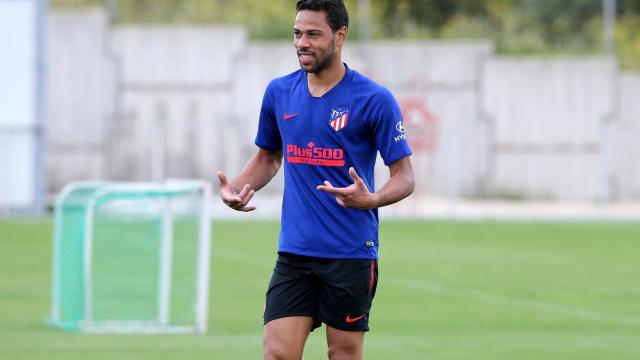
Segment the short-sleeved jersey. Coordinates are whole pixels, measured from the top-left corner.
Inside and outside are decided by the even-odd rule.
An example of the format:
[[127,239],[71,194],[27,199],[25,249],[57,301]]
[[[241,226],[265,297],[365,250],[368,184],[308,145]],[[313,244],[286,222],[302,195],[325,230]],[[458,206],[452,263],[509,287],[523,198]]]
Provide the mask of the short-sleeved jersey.
[[258,131],[255,142],[257,146],[269,151],[282,150],[284,158],[284,189],[281,224],[278,251],[323,258],[353,258],[378,259],[378,209],[365,210],[345,208],[337,203],[334,195],[315,189],[327,179],[334,187],[345,187],[354,183],[347,170],[353,166],[370,191],[375,191],[374,168],[378,150],[386,165],[412,154],[404,131],[401,111],[394,97],[388,90],[347,67],[343,79],[322,97],[313,97],[308,88],[307,73],[301,70],[271,81],[265,92],[260,115]]

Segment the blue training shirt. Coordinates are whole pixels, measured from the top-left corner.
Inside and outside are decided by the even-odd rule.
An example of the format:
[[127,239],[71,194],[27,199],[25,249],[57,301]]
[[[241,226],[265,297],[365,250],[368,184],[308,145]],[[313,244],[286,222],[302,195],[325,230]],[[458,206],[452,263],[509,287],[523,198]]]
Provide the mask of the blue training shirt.
[[323,258],[345,258],[378,259],[378,209],[365,210],[344,208],[337,203],[334,195],[315,189],[327,179],[334,187],[345,187],[354,183],[347,170],[352,166],[371,191],[375,191],[374,176],[374,167],[378,150],[386,165],[412,154],[406,139],[400,109],[394,97],[388,90],[346,66],[346,72],[342,80],[322,97],[313,97],[308,89],[307,72],[300,70],[271,81],[264,94],[255,144],[268,151],[283,150],[285,182],[282,209],[281,227],[278,251]]

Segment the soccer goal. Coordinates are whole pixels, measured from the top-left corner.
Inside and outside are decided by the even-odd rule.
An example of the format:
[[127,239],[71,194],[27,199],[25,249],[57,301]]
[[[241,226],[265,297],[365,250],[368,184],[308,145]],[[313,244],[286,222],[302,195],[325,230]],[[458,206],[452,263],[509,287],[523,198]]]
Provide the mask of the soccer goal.
[[206,181],[175,180],[161,184],[145,183],[76,182],[65,187],[56,199],[55,212],[52,284],[52,307],[49,323],[55,327],[71,331],[117,333],[174,333],[205,332],[207,327],[209,282],[210,242],[209,206],[211,199],[211,187]]

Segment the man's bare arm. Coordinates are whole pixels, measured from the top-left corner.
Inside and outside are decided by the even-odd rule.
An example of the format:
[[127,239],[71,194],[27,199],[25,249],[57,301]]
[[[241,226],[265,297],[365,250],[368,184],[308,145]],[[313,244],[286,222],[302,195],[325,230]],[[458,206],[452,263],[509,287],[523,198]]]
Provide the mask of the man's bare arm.
[[336,201],[342,206],[350,208],[367,209],[377,208],[395,203],[407,197],[413,192],[415,185],[413,170],[411,162],[409,157],[405,157],[396,161],[389,165],[391,178],[376,192],[370,192],[366,185],[353,168],[349,168],[349,173],[354,181],[353,185],[343,188],[335,188],[329,181],[325,181],[323,185],[318,185],[316,189],[330,193],[336,196]]
[[235,210],[248,212],[256,209],[256,207],[247,205],[253,196],[255,192],[262,188],[277,174],[282,162],[282,151],[268,151],[263,149],[259,149],[252,159],[251,159],[240,173],[233,181],[229,182],[222,171],[216,172],[220,182],[220,196],[224,203]]

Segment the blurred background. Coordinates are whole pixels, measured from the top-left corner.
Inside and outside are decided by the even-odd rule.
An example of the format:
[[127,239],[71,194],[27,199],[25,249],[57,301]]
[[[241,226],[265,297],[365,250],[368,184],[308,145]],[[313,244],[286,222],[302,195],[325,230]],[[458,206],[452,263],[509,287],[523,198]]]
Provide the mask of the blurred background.
[[[507,216],[637,216],[640,192],[640,50],[640,0],[616,0],[537,1],[533,0],[348,0],[352,23],[343,61],[392,90],[402,108],[411,145],[418,184],[414,197],[382,212],[402,217],[486,215]],[[167,178],[201,178],[216,182],[215,171],[221,168],[234,177],[257,149],[253,143],[262,95],[268,81],[299,68],[291,41],[294,1],[215,0],[0,0],[0,214],[44,212],[64,185],[74,180],[112,180],[157,181]],[[278,216],[282,186],[281,174],[255,198],[261,216]],[[388,171],[378,160],[377,183],[384,181]],[[234,215],[216,206],[216,216]]]

